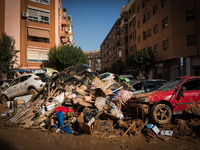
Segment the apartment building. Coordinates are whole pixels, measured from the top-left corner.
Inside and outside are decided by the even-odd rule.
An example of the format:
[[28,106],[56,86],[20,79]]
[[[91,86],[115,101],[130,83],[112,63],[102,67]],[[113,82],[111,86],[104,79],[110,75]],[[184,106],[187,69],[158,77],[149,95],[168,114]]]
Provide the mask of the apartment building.
[[15,46],[16,50],[20,50],[18,62],[19,66],[15,66],[16,68],[25,69],[38,69],[42,68],[46,66],[48,57],[47,55],[51,47],[57,46],[63,44],[74,44],[73,38],[70,39],[70,36],[73,36],[72,27],[71,29],[72,23],[68,21],[68,17],[66,11],[67,10],[63,11],[62,4],[61,0],[1,0],[0,3],[1,10],[0,8],[1,15],[0,19],[2,23],[0,25],[0,32],[6,32],[7,35],[13,36],[16,42]]
[[101,54],[100,50],[95,50],[93,51],[89,51],[83,52],[88,56],[89,66],[91,66],[94,70],[98,71],[101,71]]
[[[200,75],[200,51],[199,46],[200,42],[199,37],[200,31],[198,27],[200,20],[200,11],[199,7],[200,5],[200,1],[194,0],[189,1],[185,0],[180,1],[166,0],[129,0],[128,4],[123,6],[120,11],[120,16],[113,26],[101,45],[100,48],[102,55],[102,69],[107,66],[111,66],[112,63],[116,63],[119,61],[125,62],[126,58],[134,51],[146,48],[151,48],[158,54],[156,69],[152,73],[152,78],[162,78],[167,80],[175,78],[180,76],[187,75]],[[113,46],[109,44],[113,40]],[[116,60],[111,56],[115,56]]]

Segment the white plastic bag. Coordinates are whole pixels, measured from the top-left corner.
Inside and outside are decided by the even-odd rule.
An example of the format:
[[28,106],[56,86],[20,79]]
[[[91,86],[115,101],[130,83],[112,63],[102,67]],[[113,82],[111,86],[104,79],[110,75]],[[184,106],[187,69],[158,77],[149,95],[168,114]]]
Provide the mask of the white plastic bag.
[[107,99],[102,97],[97,97],[95,101],[95,106],[101,111],[106,104]]

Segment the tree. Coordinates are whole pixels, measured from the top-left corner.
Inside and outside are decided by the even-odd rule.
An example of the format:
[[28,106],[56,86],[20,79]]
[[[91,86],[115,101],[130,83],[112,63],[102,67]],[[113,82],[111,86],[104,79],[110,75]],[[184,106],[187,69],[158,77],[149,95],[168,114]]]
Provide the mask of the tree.
[[75,47],[71,45],[62,45],[60,46],[51,48],[48,54],[48,58],[50,63],[56,67],[56,69],[60,71],[70,66],[77,65],[83,63],[88,64],[88,59],[86,55],[86,53],[85,55],[80,47]]
[[139,75],[139,72],[144,73],[146,79],[147,77],[148,79],[148,75],[150,71],[150,70],[154,68],[156,64],[156,55],[152,49],[148,48],[146,49],[145,49],[133,52],[127,59],[126,61],[126,65],[133,71],[133,76],[135,77]]
[[140,68],[138,60],[138,51],[136,51],[134,52],[130,55],[128,57],[126,60],[126,64],[129,68],[131,70],[132,74],[136,79],[139,74],[140,70]]
[[10,70],[13,69],[13,65],[15,64],[19,65],[17,63],[17,58],[18,58],[17,54],[19,51],[20,50],[15,50],[15,39],[12,37],[5,34],[7,33],[2,33],[2,36],[0,40],[0,69],[4,71],[6,74],[10,73]]
[[123,62],[119,61],[117,63],[113,63],[111,66],[110,71],[116,74],[120,74],[118,75],[123,74],[125,66],[125,64]]
[[152,70],[156,65],[156,55],[152,49],[148,48],[140,51],[142,51],[142,54],[143,62],[140,63],[144,64],[140,66],[142,66],[141,68],[141,72],[144,72],[145,74],[145,78],[148,78],[148,75],[151,69]]

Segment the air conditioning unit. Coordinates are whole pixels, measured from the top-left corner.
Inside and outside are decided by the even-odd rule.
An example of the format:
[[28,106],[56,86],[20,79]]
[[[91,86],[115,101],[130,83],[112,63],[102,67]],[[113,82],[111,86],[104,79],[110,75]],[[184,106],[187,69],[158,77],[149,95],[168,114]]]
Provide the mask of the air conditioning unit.
[[26,12],[22,12],[22,18],[27,18],[28,17],[28,13]]

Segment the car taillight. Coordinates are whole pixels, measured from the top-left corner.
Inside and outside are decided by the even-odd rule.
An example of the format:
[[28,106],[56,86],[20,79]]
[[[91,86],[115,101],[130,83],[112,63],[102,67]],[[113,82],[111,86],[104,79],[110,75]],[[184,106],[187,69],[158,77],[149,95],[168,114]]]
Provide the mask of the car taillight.
[[115,75],[113,75],[113,78],[115,78]]
[[41,84],[40,87],[43,87],[43,84]]
[[55,70],[55,68],[52,68],[52,70]]
[[86,71],[89,72],[93,72],[94,70],[90,68],[87,68]]
[[33,79],[37,80],[41,80],[41,78],[39,77],[37,77]]

